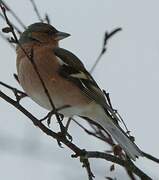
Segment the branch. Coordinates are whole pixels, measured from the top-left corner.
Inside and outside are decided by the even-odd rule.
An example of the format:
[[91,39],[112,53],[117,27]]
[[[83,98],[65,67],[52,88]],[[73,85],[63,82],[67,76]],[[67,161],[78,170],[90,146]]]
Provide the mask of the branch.
[[[41,130],[47,135],[61,142],[71,149],[76,154],[71,157],[85,157],[85,155],[88,159],[91,158],[97,158],[104,159],[108,161],[113,162],[126,168],[137,175],[138,176],[142,179],[146,180],[150,180],[152,179],[137,167],[135,166],[133,162],[129,161],[126,161],[109,154],[96,151],[88,151],[88,152],[81,149],[71,142],[64,136],[62,136],[58,133],[53,132],[53,131],[48,128],[43,124],[34,116],[21,105],[11,98],[5,94],[1,91],[0,92],[0,97],[6,101],[20,111],[30,119],[35,126],[39,127],[40,131]],[[87,168],[89,168],[88,166]],[[88,172],[88,169],[87,170]]]
[[49,25],[50,23],[50,19],[47,13],[46,12],[44,18],[41,17],[43,16],[41,16],[38,8],[35,2],[35,0],[30,0],[31,3],[35,13],[39,21],[42,22],[46,21]]
[[43,20],[37,7],[37,5],[36,5],[34,0],[30,0],[31,3],[33,7],[35,14],[36,12],[37,17],[40,22],[43,22]]
[[0,0],[0,4],[2,7],[2,4],[4,8],[5,6],[5,9],[11,13],[11,14],[23,28],[24,29],[26,29],[26,26],[24,24],[14,11],[9,7],[7,3],[2,0]]
[[90,158],[97,158],[104,159],[108,161],[113,162],[126,168],[135,174],[139,177],[144,180],[152,180],[152,178],[151,178],[142,171],[136,166],[135,165],[132,161],[126,161],[116,157],[109,154],[96,151],[88,151],[87,153],[87,157]]
[[143,155],[148,159],[157,163],[159,163],[159,159],[147,153],[142,151]]
[[75,145],[69,141],[63,136],[59,135],[59,134],[54,132],[48,128],[43,124],[42,125],[41,121],[34,116],[26,109],[16,101],[11,98],[4,93],[0,90],[0,97],[6,101],[20,111],[31,120],[34,125],[39,127],[43,132],[49,136],[62,142],[67,146],[79,156],[83,154],[82,153],[83,151]]
[[14,87],[7,84],[1,81],[0,80],[0,85],[1,85],[7,88],[8,89],[12,90],[14,93],[15,91],[19,94],[24,94],[22,95],[27,96],[27,94],[22,91],[19,90],[15,88]]
[[5,36],[0,32],[0,37],[5,41],[15,50],[15,46],[11,43],[10,42],[9,38]]
[[[21,35],[21,32],[18,27],[14,24],[12,22],[12,25],[19,35],[20,33]],[[0,16],[4,21],[5,19],[5,18],[0,12]]]
[[50,22],[51,22],[48,14],[46,12],[45,17],[45,19],[48,24],[50,24]]
[[[43,132],[47,135],[55,139],[59,142],[61,142],[71,149],[75,154],[71,156],[74,158],[81,157],[85,156],[86,151],[85,151],[81,149],[70,141],[64,136],[61,136],[61,134],[53,132],[52,130],[48,128],[43,124],[34,116],[26,109],[16,101],[11,98],[4,93],[0,90],[0,97],[6,101],[20,111],[31,120],[34,125],[36,126]],[[92,180],[93,176],[93,173],[91,172],[90,165],[88,159],[81,162],[83,163],[83,167],[85,167],[87,171],[89,178],[89,180]]]
[[106,46],[108,42],[109,39],[113,37],[116,33],[122,30],[121,28],[117,28],[115,29],[109,33],[106,31],[105,34],[104,38],[103,45],[101,52],[98,57],[97,59],[90,70],[90,73],[92,73],[96,67],[100,60],[102,56],[103,56],[107,49]]

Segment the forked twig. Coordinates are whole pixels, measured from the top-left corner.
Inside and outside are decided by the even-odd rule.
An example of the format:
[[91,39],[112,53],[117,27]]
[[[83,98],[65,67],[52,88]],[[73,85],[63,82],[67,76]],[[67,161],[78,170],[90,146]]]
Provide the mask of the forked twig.
[[[20,33],[21,35],[21,32],[19,28],[14,24],[12,22],[12,25],[19,35]],[[4,20],[6,20],[4,16],[0,13],[0,17]]]
[[90,70],[90,73],[92,73],[96,67],[100,60],[102,56],[103,56],[107,49],[106,46],[108,42],[109,39],[113,37],[116,33],[122,30],[121,28],[117,28],[115,29],[109,33],[106,31],[105,34],[104,38],[103,45],[101,52],[96,60]]

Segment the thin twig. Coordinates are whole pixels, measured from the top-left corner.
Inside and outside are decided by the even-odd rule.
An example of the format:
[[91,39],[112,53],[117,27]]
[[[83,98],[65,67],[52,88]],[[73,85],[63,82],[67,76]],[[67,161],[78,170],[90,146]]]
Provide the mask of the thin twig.
[[90,131],[77,121],[73,118],[71,119],[82,129],[88,134],[93,136],[105,142],[105,136],[103,139],[102,137],[97,135],[96,132],[94,132]]
[[147,153],[142,151],[142,154],[148,159],[157,163],[159,163],[159,159]]
[[23,28],[26,29],[26,26],[24,24],[14,11],[9,7],[7,3],[2,0],[0,1],[0,5],[1,3],[5,8],[5,9],[11,13],[11,14]]
[[[18,27],[14,24],[12,22],[12,25],[19,35],[20,34],[22,33]],[[5,19],[5,18],[0,12],[0,16],[4,21]]]
[[67,132],[69,127],[69,126],[71,122],[72,118],[70,118],[72,117],[68,118],[65,128]]
[[26,29],[26,27],[19,17],[17,15],[8,5],[5,1],[1,0],[0,3],[0,5],[3,5],[7,11],[9,11],[11,14],[23,28],[24,29]]
[[48,24],[52,23],[51,22],[51,21],[48,14],[46,12],[45,17],[45,19]]
[[105,32],[104,41],[103,42],[103,46],[101,52],[96,60],[90,70],[90,73],[92,73],[96,67],[100,60],[102,56],[103,56],[107,49],[106,46],[108,42],[109,39],[113,37],[116,33],[122,30],[121,28],[117,28],[115,29],[109,33],[107,32]]
[[35,12],[37,16],[39,21],[42,22],[43,22],[43,20],[37,7],[37,5],[36,5],[34,0],[30,0],[31,3],[33,7],[34,11]]
[[27,97],[27,94],[22,91],[19,90],[11,86],[6,84],[6,83],[0,81],[0,85],[1,85],[8,89],[12,90],[12,91],[14,94],[18,103],[19,103],[22,98]]
[[12,48],[15,50],[16,49],[14,45],[11,43],[10,42],[9,38],[5,36],[0,32],[0,37],[8,43],[11,47]]
[[114,112],[118,117],[119,121],[123,123],[124,126],[127,133],[128,135],[130,131],[128,129],[126,124],[121,116],[116,109],[113,108],[112,103],[110,98],[109,93],[107,93],[104,89],[103,92],[106,98],[106,100],[109,106],[111,107]]
[[17,91],[17,93],[22,94],[25,96],[27,96],[27,94],[22,91],[19,90],[15,88],[14,87],[7,84],[1,81],[0,80],[0,85],[1,85],[13,91]]
[[9,20],[6,14],[6,10],[4,6],[1,4],[0,5],[2,11],[7,24],[10,28],[16,44],[17,42],[18,44],[18,39],[14,30],[14,27],[13,27],[11,22]]

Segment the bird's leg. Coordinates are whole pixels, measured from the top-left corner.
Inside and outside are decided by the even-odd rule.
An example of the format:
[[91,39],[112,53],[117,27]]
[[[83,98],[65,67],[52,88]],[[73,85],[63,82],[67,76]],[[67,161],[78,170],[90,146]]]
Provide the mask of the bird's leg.
[[65,138],[65,137],[69,137],[68,138],[71,142],[73,140],[72,136],[68,133],[68,128],[70,123],[72,119],[72,117],[68,118],[68,120],[66,126],[63,126],[62,131],[58,133],[59,135]]
[[72,137],[68,132],[68,129],[72,119],[72,117],[69,117],[66,124],[65,128],[66,132],[66,134],[72,143],[73,138]]
[[[64,137],[64,138],[68,137],[68,138],[71,142],[73,140],[72,136],[68,133],[68,127],[70,123],[72,118],[71,117],[69,118],[68,119],[66,126],[63,126],[63,123],[62,126],[61,132],[59,132],[59,135]],[[69,105],[65,105],[61,107],[56,110],[59,111],[65,108],[67,108],[71,106]],[[62,121],[64,117],[62,113],[62,115],[61,119],[62,117]],[[61,145],[59,142],[58,144],[61,146]]]
[[[49,112],[46,116],[39,120],[41,121],[41,122],[46,120],[47,121],[47,125],[50,126],[52,116],[55,115],[55,110],[53,110]],[[63,114],[58,113],[58,115],[59,115],[61,120],[63,120],[64,116]],[[56,111],[58,112],[58,108]]]
[[58,112],[58,111],[62,110],[62,109],[70,107],[69,105],[64,105],[64,106],[57,108],[55,112],[55,110],[50,111],[46,116],[39,120],[42,121],[40,122],[47,120],[47,123],[49,127],[51,122],[51,118],[57,111],[58,113],[58,116],[59,114],[61,120],[65,119],[64,118],[64,115]]
[[48,114],[41,119],[40,120],[41,122],[47,120],[47,125],[50,126],[51,118],[55,113],[53,112],[55,111],[50,111]]

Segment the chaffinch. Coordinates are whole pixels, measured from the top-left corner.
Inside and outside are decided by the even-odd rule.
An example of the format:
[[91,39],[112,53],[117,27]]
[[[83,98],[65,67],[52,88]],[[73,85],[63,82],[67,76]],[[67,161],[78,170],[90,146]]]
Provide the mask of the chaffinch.
[[[58,46],[59,41],[71,35],[59,31],[52,26],[48,24],[42,23],[34,23],[27,28],[22,34],[19,40],[19,42],[24,49],[29,55],[32,50],[34,51],[34,63],[35,63],[56,108],[59,108],[64,106],[68,106],[67,108],[61,109],[60,113],[61,113],[66,117],[71,117],[74,115],[87,117],[93,120],[97,123],[101,125],[107,132],[109,132],[131,159],[135,160],[137,156],[142,156],[142,152],[129,138],[117,124],[116,125],[108,112],[106,100],[104,95],[102,91],[97,84],[93,78],[85,68],[82,62],[73,54],[67,50],[63,49]],[[20,46],[17,46],[17,68],[18,76],[20,83],[24,90],[36,103],[45,108],[52,111],[52,106],[51,106],[47,96],[37,74],[34,69],[32,64]]]

